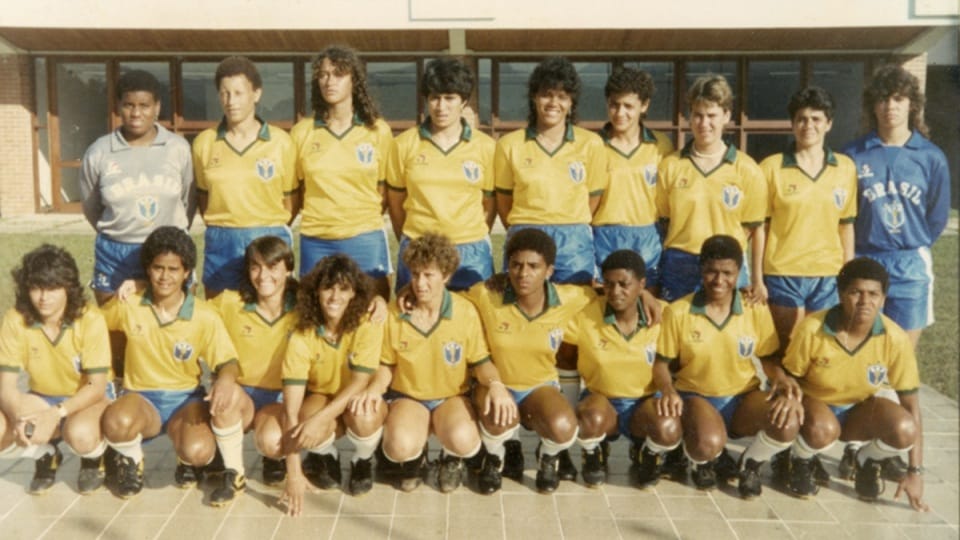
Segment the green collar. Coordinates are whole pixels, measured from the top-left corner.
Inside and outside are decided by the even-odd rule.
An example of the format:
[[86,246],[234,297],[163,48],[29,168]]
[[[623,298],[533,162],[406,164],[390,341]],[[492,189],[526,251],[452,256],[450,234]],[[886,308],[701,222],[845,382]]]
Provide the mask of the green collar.
[[[188,321],[192,319],[194,309],[195,299],[194,295],[188,291],[177,315],[177,318],[183,320]],[[140,304],[149,306],[153,305],[151,288],[148,286],[143,295]]]
[[[316,112],[314,119],[314,127],[316,128],[327,127],[328,125],[326,121]],[[352,123],[355,127],[363,124],[359,116],[355,113],[352,118]]]
[[[293,310],[296,304],[296,294],[288,289],[284,291],[283,315]],[[245,302],[243,308],[247,312],[256,312],[256,302]]]
[[[573,125],[568,122],[566,125],[566,129],[564,137],[564,142],[571,142],[575,141]],[[525,130],[525,140],[535,140],[538,134],[535,126],[528,126]]]
[[[824,319],[823,330],[826,334],[835,337],[837,333],[840,329],[839,326],[842,314],[842,309],[839,304],[829,309]],[[875,336],[885,333],[885,328],[880,314],[878,314],[871,328],[870,334]]]
[[[652,130],[641,124],[640,129],[640,143],[656,143],[656,138]],[[612,126],[610,122],[608,122],[600,129],[600,134],[604,141],[608,144],[612,136]]]
[[[258,116],[255,116],[256,120],[261,124],[257,137],[261,140],[265,141],[269,141],[270,139],[269,125],[262,119]],[[217,128],[217,140],[221,140],[225,139],[227,132],[227,127],[225,118],[222,119]]]
[[[418,132],[421,139],[431,139],[432,135],[430,129],[431,122],[428,115],[418,128]],[[472,137],[472,130],[469,124],[461,117],[460,122],[462,127],[462,131],[460,137],[461,141],[470,141]]]
[[[608,303],[604,302],[604,314],[603,321],[607,324],[616,326],[616,317],[613,310]],[[646,319],[642,301],[638,298],[637,302],[638,314],[638,320],[637,327],[640,328],[648,327],[649,325]]]
[[[795,150],[791,148],[783,152],[782,168],[798,167]],[[824,160],[827,165],[836,166],[838,163],[837,159],[834,153],[830,148],[825,146],[824,148],[825,154]]]
[[[691,302],[690,313],[705,315],[706,313],[706,297],[705,293],[702,289],[696,291]],[[731,310],[731,314],[736,315],[741,315],[743,312],[743,306],[740,292],[735,290]]]
[[[557,290],[553,283],[546,281],[544,286],[546,295],[546,308],[548,309],[557,306],[561,304]],[[518,298],[511,284],[507,283],[502,295],[504,304],[513,304],[517,303]]]
[[[728,144],[722,160],[731,164],[735,162],[737,155],[737,149],[732,144]],[[692,138],[691,140],[687,142],[681,151],[681,156],[685,158],[690,158],[694,142]]]
[[[452,296],[449,290],[444,289],[440,312],[440,318],[450,320],[453,316]],[[410,313],[400,313],[400,318],[409,321],[410,317]]]

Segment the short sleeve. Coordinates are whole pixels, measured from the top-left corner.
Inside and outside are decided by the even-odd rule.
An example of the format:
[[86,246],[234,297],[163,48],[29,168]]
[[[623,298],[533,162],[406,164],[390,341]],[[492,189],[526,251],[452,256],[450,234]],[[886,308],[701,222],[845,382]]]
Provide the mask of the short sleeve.
[[495,150],[494,163],[495,185],[496,190],[512,194],[515,184],[512,165],[509,153],[504,142],[505,137],[497,141]]
[[608,158],[601,139],[598,136],[591,134],[592,139],[588,150],[587,179],[588,188],[590,196],[596,196],[600,195],[607,189],[609,182],[609,176],[607,168],[607,162]]
[[406,174],[405,165],[406,135],[401,135],[401,137],[395,140],[391,151],[387,160],[387,167],[385,175],[386,182],[388,187],[398,191],[406,190]]
[[679,357],[680,345],[679,341],[680,336],[681,314],[677,313],[675,305],[671,304],[664,309],[662,319],[660,332],[657,343],[657,359],[665,361],[671,361],[675,360]]
[[83,373],[104,373],[110,371],[112,359],[108,332],[105,319],[97,309],[88,306],[89,311],[84,314],[82,319],[83,323],[81,341],[81,369]]
[[384,365],[392,366],[396,365],[397,361],[393,341],[393,337],[402,323],[399,314],[394,306],[392,306],[384,327],[381,352],[380,353],[380,363]]
[[896,334],[899,339],[895,339],[892,334],[889,352],[888,379],[891,388],[901,392],[918,390],[920,384],[916,357],[911,342],[902,334]]
[[20,372],[24,367],[23,363],[26,353],[26,342],[24,334],[24,322],[21,314],[12,308],[4,316],[0,328],[0,371],[9,372]]
[[292,193],[297,190],[300,184],[299,177],[296,172],[297,170],[297,156],[296,149],[292,140],[288,135],[279,128],[275,128],[283,135],[286,140],[281,151],[281,158],[283,162],[282,169],[284,171],[283,180],[283,191],[285,195]]
[[745,205],[741,217],[741,222],[745,225],[760,225],[765,221],[768,204],[768,195],[767,182],[759,167],[752,160],[744,163],[741,172],[744,182]]
[[352,355],[348,356],[349,370],[365,373],[371,373],[375,372],[380,362],[384,338],[384,324],[366,321],[357,328],[353,346]]
[[467,344],[466,358],[468,366],[475,366],[484,362],[490,360],[490,353],[483,329],[480,317],[475,308],[470,303],[464,303],[464,306],[470,310],[470,323],[468,327],[469,333],[466,340]]
[[797,378],[801,378],[805,377],[809,368],[810,352],[812,345],[812,340],[819,328],[819,324],[815,324],[816,319],[808,319],[805,323],[803,322],[798,326],[791,338],[784,357],[782,361],[782,367],[790,374]]
[[670,219],[669,195],[668,184],[670,166],[669,165],[670,159],[663,159],[658,166],[658,178],[655,190],[655,202],[658,216],[662,219]]
[[282,381],[284,385],[306,385],[308,381],[310,363],[312,354],[309,342],[311,338],[303,331],[296,331],[290,336],[283,362],[281,372]]
[[236,350],[222,321],[218,315],[211,310],[210,316],[205,320],[209,326],[204,350],[201,354],[207,366],[211,371],[215,372],[224,365],[232,361],[237,361],[238,357]]
[[196,180],[196,186],[198,190],[205,192],[209,190],[209,185],[205,173],[205,155],[207,148],[209,136],[209,132],[203,132],[195,138],[192,147],[192,157],[194,173]]
[[754,322],[758,339],[756,350],[757,357],[761,358],[770,356],[776,353],[779,348],[779,339],[773,322],[772,315],[768,306],[764,304],[757,304],[752,308],[754,313]]
[[564,328],[563,335],[563,342],[576,346],[578,343],[582,314],[578,314],[568,320]]
[[389,164],[393,158],[393,155],[396,151],[395,142],[389,127],[383,121],[378,121],[378,146],[377,151],[380,157],[378,164],[378,181],[384,181],[387,177]]

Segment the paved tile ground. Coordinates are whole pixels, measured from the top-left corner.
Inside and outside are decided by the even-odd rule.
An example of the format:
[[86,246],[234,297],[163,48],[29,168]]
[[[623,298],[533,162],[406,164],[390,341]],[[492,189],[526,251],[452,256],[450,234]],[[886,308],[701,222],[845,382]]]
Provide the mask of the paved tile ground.
[[[892,501],[895,486],[888,484],[880,502],[871,505],[857,500],[850,482],[834,481],[814,498],[801,501],[770,488],[769,468],[764,468],[764,494],[751,502],[739,499],[732,485],[708,493],[664,479],[655,488],[641,491],[628,484],[626,441],[613,443],[609,483],[595,490],[578,483],[563,482],[555,495],[540,495],[534,490],[534,438],[530,432],[522,435],[527,466],[523,484],[505,479],[502,491],[492,496],[477,495],[465,486],[446,496],[426,484],[407,495],[379,482],[368,495],[356,498],[337,490],[308,494],[303,517],[289,519],[277,505],[280,489],[261,484],[259,458],[252,452],[246,453],[249,481],[247,491],[230,506],[218,509],[206,505],[212,486],[181,490],[172,485],[175,460],[168,440],[162,437],[146,445],[146,489],[136,497],[123,502],[104,490],[84,497],[74,491],[79,459],[68,453],[54,488],[46,495],[34,497],[25,492],[33,471],[32,461],[0,462],[0,539],[119,539],[208,538],[253,539],[326,538],[418,540],[437,538],[556,538],[569,539],[646,538],[775,539],[784,538],[955,539],[959,537],[960,499],[958,492],[958,403],[924,387],[921,394],[925,426],[926,499],[932,509],[929,513],[916,513],[903,501]],[[843,447],[836,445],[824,461],[833,474]],[[349,450],[345,444],[342,454],[345,481]],[[738,454],[746,440],[730,443]],[[253,448],[248,434],[246,448]]]

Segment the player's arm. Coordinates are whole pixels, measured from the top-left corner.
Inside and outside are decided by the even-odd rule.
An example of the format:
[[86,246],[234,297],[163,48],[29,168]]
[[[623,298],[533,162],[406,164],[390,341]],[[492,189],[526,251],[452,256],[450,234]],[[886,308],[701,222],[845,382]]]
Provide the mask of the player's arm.
[[387,186],[386,191],[386,195],[387,207],[395,237],[399,240],[401,236],[406,217],[406,213],[403,206],[407,196],[406,190],[395,188],[391,186]]
[[387,391],[392,381],[395,366],[391,365],[381,364],[369,380],[367,387],[356,394],[350,402],[348,407],[351,413],[355,415],[364,415],[376,413],[383,401],[382,397]]
[[305,396],[306,384],[283,384],[283,400],[284,412],[282,430],[283,434],[282,443],[286,466],[287,477],[284,492],[281,496],[281,501],[286,503],[288,515],[297,516],[302,512],[303,494],[307,487],[307,481],[303,473],[300,453],[300,449],[292,436],[293,430],[299,423],[299,413]]
[[311,416],[303,420],[302,425],[298,426],[297,440],[302,444],[298,445],[305,448],[304,441],[318,431],[318,426],[323,426],[336,421],[343,413],[356,397],[368,387],[373,374],[355,370],[350,370],[350,382],[340,390],[328,404]]
[[494,222],[497,217],[497,209],[496,196],[494,192],[484,192],[482,196],[482,200],[485,222],[488,228],[488,232],[492,229]]
[[659,390],[660,396],[655,399],[655,407],[659,416],[669,416],[678,417],[682,414],[683,408],[683,401],[676,390],[673,385],[673,379],[670,369],[670,360],[662,357],[658,355],[652,369],[652,375],[655,386]]
[[750,261],[751,281],[748,299],[751,303],[758,303],[765,304],[767,299],[767,291],[763,279],[763,258],[766,240],[765,227],[761,225],[760,226],[744,227],[744,231],[749,239],[750,249]]
[[491,360],[473,366],[473,375],[476,379],[478,384],[486,388],[483,406],[483,410],[478,412],[485,416],[492,413],[494,424],[503,426],[510,425],[517,419],[518,411],[515,401],[501,380],[498,370]]
[[854,225],[852,221],[848,223],[840,223],[838,227],[843,256],[843,262],[845,263],[853,259],[855,254],[854,250],[855,240]]
[[303,186],[302,184],[290,193],[284,195],[283,200],[283,206],[290,214],[290,218],[287,224],[288,226],[292,224],[297,215],[300,211],[302,206],[302,194]]
[[908,473],[900,483],[894,498],[899,498],[901,493],[905,492],[912,508],[919,511],[928,511],[930,507],[922,500],[924,486],[922,474],[923,460],[923,434],[921,409],[919,403],[919,394],[916,390],[912,392],[897,392],[901,404],[913,418],[916,426],[916,439],[908,454],[909,464]]
[[239,401],[241,390],[237,381],[240,374],[239,364],[236,360],[232,360],[217,367],[215,380],[206,399],[209,403],[209,407],[211,416],[216,416],[221,413],[231,410],[236,410],[239,405]]
[[496,192],[496,207],[499,218],[505,229],[509,229],[508,217],[512,209],[513,201],[512,191],[510,192],[498,189]]
[[197,210],[202,218],[204,218],[207,210],[208,204],[208,193],[205,191],[197,190]]
[[24,445],[27,443],[27,438],[24,432],[25,422],[20,422],[20,403],[21,393],[17,385],[19,374],[19,370],[0,370],[0,410],[6,418],[8,425],[8,429],[12,429],[15,439],[19,444]]

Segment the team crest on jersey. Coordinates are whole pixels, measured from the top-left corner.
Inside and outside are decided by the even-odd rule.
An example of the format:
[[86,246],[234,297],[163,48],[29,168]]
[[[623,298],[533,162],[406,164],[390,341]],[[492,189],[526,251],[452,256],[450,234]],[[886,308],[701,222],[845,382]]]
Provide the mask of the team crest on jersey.
[[421,153],[419,154],[418,154],[414,160],[414,164],[417,165],[426,165],[427,163],[427,158],[425,154]]
[[172,353],[175,359],[181,362],[185,362],[190,359],[194,351],[193,346],[187,342],[181,340],[174,344]]
[[81,373],[82,368],[80,355],[76,355],[71,358],[71,363],[76,373]]
[[548,339],[549,345],[552,351],[557,351],[562,343],[563,337],[563,328],[555,328],[550,331],[548,335]]
[[651,187],[655,186],[657,182],[657,165],[647,164],[643,172],[644,176],[644,180],[647,185]]
[[868,163],[863,163],[858,173],[858,179],[871,178],[875,176]]
[[755,342],[752,336],[741,336],[738,340],[738,352],[741,358],[749,358],[753,357],[755,348]]
[[579,161],[575,161],[568,164],[568,169],[569,175],[571,179],[575,184],[579,184],[583,183],[586,177],[586,172],[585,167],[583,163]]
[[158,202],[153,196],[144,196],[136,200],[136,206],[138,213],[143,220],[148,221],[153,221],[159,213]]
[[684,177],[679,179],[677,183],[677,188],[680,189],[685,189],[689,187],[690,181],[688,178]]
[[649,343],[645,348],[645,359],[648,366],[653,366],[656,358],[656,345],[653,343]]
[[830,367],[830,361],[829,357],[815,357],[811,359],[811,364],[818,368],[822,368],[825,369]]
[[241,330],[241,335],[245,337],[249,337],[253,335],[253,328],[252,326],[248,324],[244,324]]
[[736,209],[740,203],[742,194],[739,188],[734,185],[728,185],[723,188],[722,193],[722,203],[729,209]]
[[481,180],[482,174],[480,166],[475,162],[471,160],[463,161],[462,168],[463,172],[466,179],[470,184],[474,184]]
[[276,173],[276,167],[272,160],[268,158],[261,158],[256,161],[256,171],[258,176],[263,182],[267,182],[273,179]]
[[691,331],[690,336],[691,341],[695,343],[698,343],[702,341],[702,335],[700,331],[695,329]]
[[356,148],[356,155],[358,162],[364,165],[369,165],[373,163],[375,151],[374,146],[370,143],[367,142],[359,144]]
[[894,200],[894,201],[883,203],[881,207],[881,211],[882,221],[890,233],[899,233],[901,228],[905,222],[905,209],[900,201]]
[[497,331],[505,333],[510,331],[510,323],[505,321],[500,323],[497,327]]
[[443,349],[444,361],[450,366],[455,366],[461,362],[463,354],[463,350],[461,345],[454,341],[443,343]]
[[886,367],[880,364],[872,364],[867,367],[867,380],[870,385],[875,386],[879,386],[887,382],[887,371]]
[[795,184],[788,184],[785,189],[785,195],[795,195],[798,191],[798,186]]
[[320,152],[322,148],[322,144],[319,142],[313,142],[311,145],[311,153],[316,153]]
[[835,188],[833,192],[833,200],[835,205],[837,209],[842,209],[846,202],[848,195],[847,190],[840,188]]

